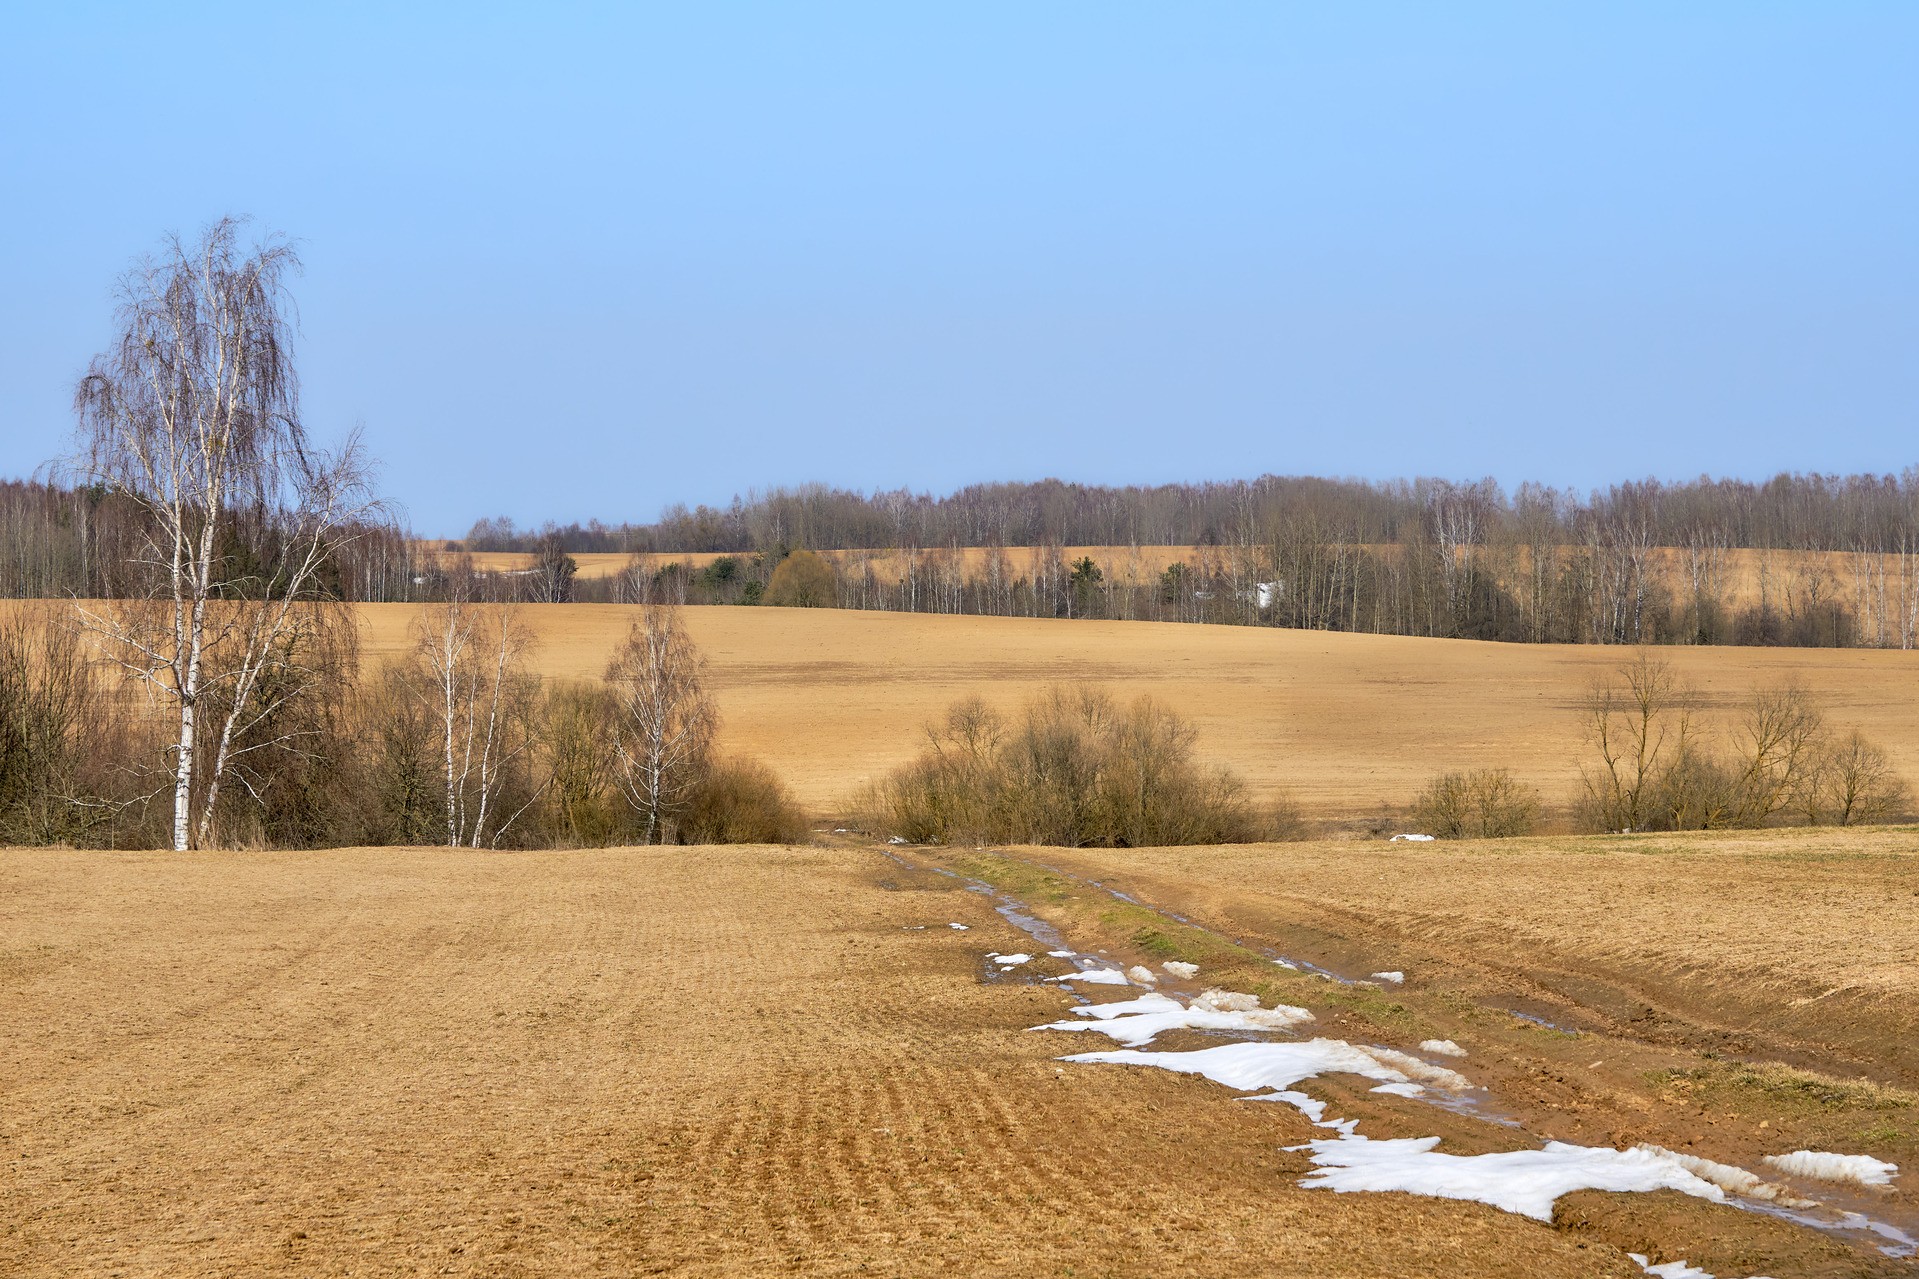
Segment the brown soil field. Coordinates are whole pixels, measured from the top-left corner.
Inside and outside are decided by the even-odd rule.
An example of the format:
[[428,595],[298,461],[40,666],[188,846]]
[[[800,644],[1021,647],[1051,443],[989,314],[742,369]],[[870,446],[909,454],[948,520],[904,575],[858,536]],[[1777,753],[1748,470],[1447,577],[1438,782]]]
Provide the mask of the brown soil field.
[[[911,757],[923,741],[922,728],[959,698],[976,694],[1007,710],[1053,682],[1090,680],[1123,697],[1147,692],[1196,723],[1201,753],[1236,769],[1261,796],[1289,792],[1313,815],[1346,820],[1407,803],[1436,772],[1466,767],[1508,767],[1556,806],[1576,789],[1582,732],[1578,706],[1591,682],[1631,657],[1631,650],[1604,647],[1519,645],[1223,626],[918,615],[803,609],[696,607],[686,609],[688,626],[705,653],[724,718],[722,746],[765,759],[817,815],[840,814],[862,784]],[[1701,690],[1703,712],[1727,708],[1758,685],[1797,680],[1812,692],[1835,725],[1859,728],[1884,745],[1907,776],[1919,781],[1919,652],[1675,647],[1655,650]],[[597,678],[629,623],[631,609],[608,605],[542,605],[520,613],[541,642],[532,659],[549,678]],[[416,606],[362,605],[368,657],[379,661],[405,649]]]
[[[0,1272],[23,1275],[610,1275],[665,1274],[1638,1276],[1628,1249],[1736,1275],[1905,1275],[1911,1267],[1803,1227],[1670,1193],[1568,1195],[1550,1226],[1463,1201],[1300,1189],[1309,1125],[1291,1107],[1238,1105],[1216,1084],[1167,1072],[1055,1063],[1084,1037],[1026,1031],[1071,1005],[1058,988],[991,972],[983,953],[1031,944],[962,881],[870,847],[513,853],[404,849],[192,854],[0,851],[0,1212]],[[1025,851],[971,859],[1067,928],[1072,945],[1130,959],[1191,955],[1221,982],[1246,977],[1245,952],[1206,926],[1255,929],[1286,944],[1300,910],[1321,924],[1371,891],[1392,907],[1340,933],[1349,955],[1390,955],[1409,970],[1405,992],[1319,983],[1259,961],[1261,990],[1312,1001],[1330,1032],[1397,1045],[1434,1027],[1452,1030],[1521,1124],[1661,1141],[1723,1156],[1747,1129],[1856,1144],[1862,1120],[1905,1131],[1870,1148],[1903,1151],[1913,1115],[1907,1094],[1858,1085],[1812,1107],[1728,1082],[1690,1045],[1600,1027],[1571,1034],[1492,1014],[1504,976],[1593,943],[1610,971],[1629,966],[1631,945],[1607,934],[1615,889],[1643,885],[1670,924],[1684,914],[1639,860],[1689,856],[1652,844],[1537,843],[1509,854],[1463,844],[1344,865],[1352,846],[1075,855],[1081,873],[1122,871],[1204,913],[1184,925],[1035,867]],[[1831,883],[1829,859],[1862,858],[1818,909],[1855,941],[1806,953],[1808,966],[1909,990],[1910,973],[1874,973],[1858,940],[1874,872],[1884,893],[1911,889],[1912,857],[1894,834],[1839,838],[1796,862],[1779,845],[1703,842],[1696,859],[1761,868],[1742,900],[1780,919]],[[1438,1133],[1458,1152],[1531,1145],[1528,1133],[1322,1080],[1307,1085],[1382,1136]],[[1725,902],[1646,953],[1709,966],[1755,926]],[[1510,940],[1487,955],[1473,931],[1487,910],[1444,882],[1469,879],[1506,908]],[[1388,937],[1419,910],[1464,924]],[[1749,944],[1716,980],[1742,989],[1754,971]],[[1870,1205],[1892,1215],[1911,1203],[1897,1190]],[[1885,940],[1911,953],[1909,920]]]

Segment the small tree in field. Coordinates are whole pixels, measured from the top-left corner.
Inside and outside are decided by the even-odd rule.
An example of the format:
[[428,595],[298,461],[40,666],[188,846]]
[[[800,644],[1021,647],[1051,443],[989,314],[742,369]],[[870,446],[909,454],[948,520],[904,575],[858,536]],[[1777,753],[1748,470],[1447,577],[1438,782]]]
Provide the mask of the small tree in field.
[[775,568],[766,590],[765,603],[769,605],[795,607],[832,607],[836,602],[837,578],[831,565],[815,552],[803,549],[792,552]]
[[717,712],[703,685],[703,662],[674,605],[644,605],[605,673],[613,694],[616,783],[640,819],[640,843],[668,842],[674,837],[676,824],[709,769],[711,745],[717,726]]
[[123,498],[139,514],[136,559],[146,597],[81,610],[82,619],[114,662],[169,710],[173,847],[183,850],[210,841],[224,784],[247,753],[302,749],[306,729],[285,711],[325,682],[327,662],[309,657],[337,627],[316,615],[333,606],[330,557],[345,543],[375,530],[381,516],[356,439],[335,455],[313,448],[299,419],[286,281],[299,262],[286,243],[272,239],[244,252],[231,219],[217,223],[192,247],[171,238],[160,258],[140,264],[120,281],[119,333],[112,347],[94,360],[75,395],[81,450],[72,467],[83,481]]

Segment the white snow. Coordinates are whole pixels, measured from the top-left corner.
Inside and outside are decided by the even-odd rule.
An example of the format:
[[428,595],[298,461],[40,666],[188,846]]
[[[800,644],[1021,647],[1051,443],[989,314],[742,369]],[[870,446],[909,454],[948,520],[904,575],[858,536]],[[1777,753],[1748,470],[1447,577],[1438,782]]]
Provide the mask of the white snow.
[[1747,1170],[1694,1155],[1674,1151],[1649,1143],[1643,1143],[1637,1148],[1677,1163],[1690,1172],[1730,1193],[1796,1208],[1811,1207],[1813,1202],[1792,1197],[1783,1187],[1767,1182]]
[[1177,978],[1191,980],[1197,976],[1199,969],[1197,965],[1181,961],[1167,961],[1161,965],[1164,971]]
[[1075,958],[1076,952],[1068,950],[1047,951],[1049,957],[1064,959],[1070,959]]
[[1724,1192],[1671,1161],[1639,1149],[1617,1150],[1550,1142],[1542,1149],[1464,1156],[1437,1153],[1438,1137],[1374,1140],[1355,1135],[1309,1142],[1315,1169],[1301,1184],[1338,1191],[1398,1191],[1486,1203],[1504,1210],[1550,1223],[1554,1203],[1560,1195],[1583,1189],[1629,1192],[1669,1189],[1723,1203]]
[[1324,1073],[1351,1073],[1382,1083],[1408,1083],[1408,1074],[1382,1062],[1371,1051],[1340,1040],[1322,1039],[1300,1042],[1244,1042],[1187,1052],[1143,1052],[1131,1049],[1068,1056],[1062,1060],[1150,1066],[1205,1077],[1241,1092],[1290,1091],[1295,1084]]
[[1308,1010],[1283,1005],[1269,1010],[1261,1009],[1255,996],[1228,996],[1229,1002],[1251,1001],[1251,1007],[1224,1008],[1202,996],[1187,1006],[1165,995],[1149,993],[1133,1000],[1074,1008],[1073,1012],[1096,1021],[1062,1021],[1034,1028],[1070,1031],[1096,1031],[1127,1047],[1141,1046],[1167,1030],[1186,1029],[1233,1031],[1280,1031],[1314,1018]]
[[969,930],[969,926],[956,922],[949,923],[949,928],[958,931],[965,931]]
[[1420,1051],[1450,1057],[1463,1058],[1468,1055],[1466,1051],[1450,1039],[1444,1040],[1430,1039],[1419,1043]]
[[888,843],[891,845],[904,845],[908,841],[902,837],[896,835],[889,838]]
[[1763,1162],[1786,1174],[1821,1180],[1852,1183],[1864,1186],[1888,1186],[1898,1171],[1898,1165],[1861,1155],[1849,1155],[1817,1151],[1801,1150],[1782,1155],[1763,1156]]
[[1255,1011],[1262,1007],[1258,997],[1249,993],[1230,992],[1217,988],[1209,988],[1190,1001],[1192,1006],[1205,1008],[1212,1011],[1239,1012]]
[[1276,958],[1271,961],[1274,964],[1290,971],[1299,971],[1297,965],[1283,958]]
[[1046,980],[1061,982],[1078,982],[1089,984],[1127,986],[1131,984],[1126,975],[1116,968],[1094,968],[1067,974]]
[[1429,834],[1407,833],[1393,835],[1390,842],[1431,842],[1436,838]]
[[1657,1264],[1651,1264],[1648,1255],[1636,1253],[1628,1253],[1629,1258],[1636,1262],[1646,1273],[1658,1279],[1716,1279],[1711,1273],[1690,1265],[1683,1260]]
[[1372,973],[1371,977],[1375,980],[1396,984],[1404,983],[1405,976],[1402,971],[1393,970]]
[[1019,966],[1031,961],[1032,955],[1024,953],[1002,955],[996,954],[989,956],[1004,968],[1009,968]]
[[1145,967],[1136,965],[1127,970],[1126,975],[1131,981],[1137,984],[1147,986],[1156,984],[1158,980],[1157,976]]

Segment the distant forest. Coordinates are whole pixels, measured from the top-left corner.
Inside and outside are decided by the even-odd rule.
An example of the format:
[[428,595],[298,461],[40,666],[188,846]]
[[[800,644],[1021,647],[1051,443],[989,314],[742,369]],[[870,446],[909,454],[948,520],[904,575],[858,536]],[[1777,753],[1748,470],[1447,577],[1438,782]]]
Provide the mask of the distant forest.
[[[861,494],[816,485],[747,496],[722,509],[673,507],[653,524],[517,527],[509,519],[482,519],[459,541],[419,543],[394,529],[359,537],[326,567],[325,589],[351,601],[416,601],[443,598],[451,586],[499,599],[791,603],[905,611],[1225,623],[1528,642],[1746,644],[1912,647],[1919,642],[1919,468],[1897,476],[1781,475],[1766,481],[1629,482],[1584,496],[1528,483],[1509,493],[1493,482],[1335,480],[1270,476],[1243,482],[1116,488],[1052,482],[971,486],[942,498],[902,491]],[[141,593],[145,569],[130,558],[130,513],[108,492],[0,482],[0,595],[113,596]],[[624,573],[576,576],[575,553],[633,555]],[[230,535],[236,565],[273,529],[265,515]],[[478,569],[467,553],[529,554],[522,567]],[[1142,571],[1138,547],[1189,548]]]

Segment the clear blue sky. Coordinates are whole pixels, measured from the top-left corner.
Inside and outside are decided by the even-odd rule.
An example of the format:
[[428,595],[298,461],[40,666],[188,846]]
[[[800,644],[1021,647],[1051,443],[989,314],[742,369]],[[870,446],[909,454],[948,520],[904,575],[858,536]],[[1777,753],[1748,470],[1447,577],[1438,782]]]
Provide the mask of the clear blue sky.
[[241,212],[302,242],[302,367],[308,424],[325,438],[363,421],[386,483],[423,534],[459,533],[474,517],[652,519],[666,501],[719,502],[750,487],[807,481],[942,490],[979,480],[1046,477],[1135,483],[1287,473],[1533,478],[1583,487],[1635,476],[1900,469],[1919,460],[1919,4],[1773,4],[725,4],[648,6],[10,5],[0,44],[0,474],[24,474],[66,447],[72,381],[110,334],[112,279],[165,232]]

